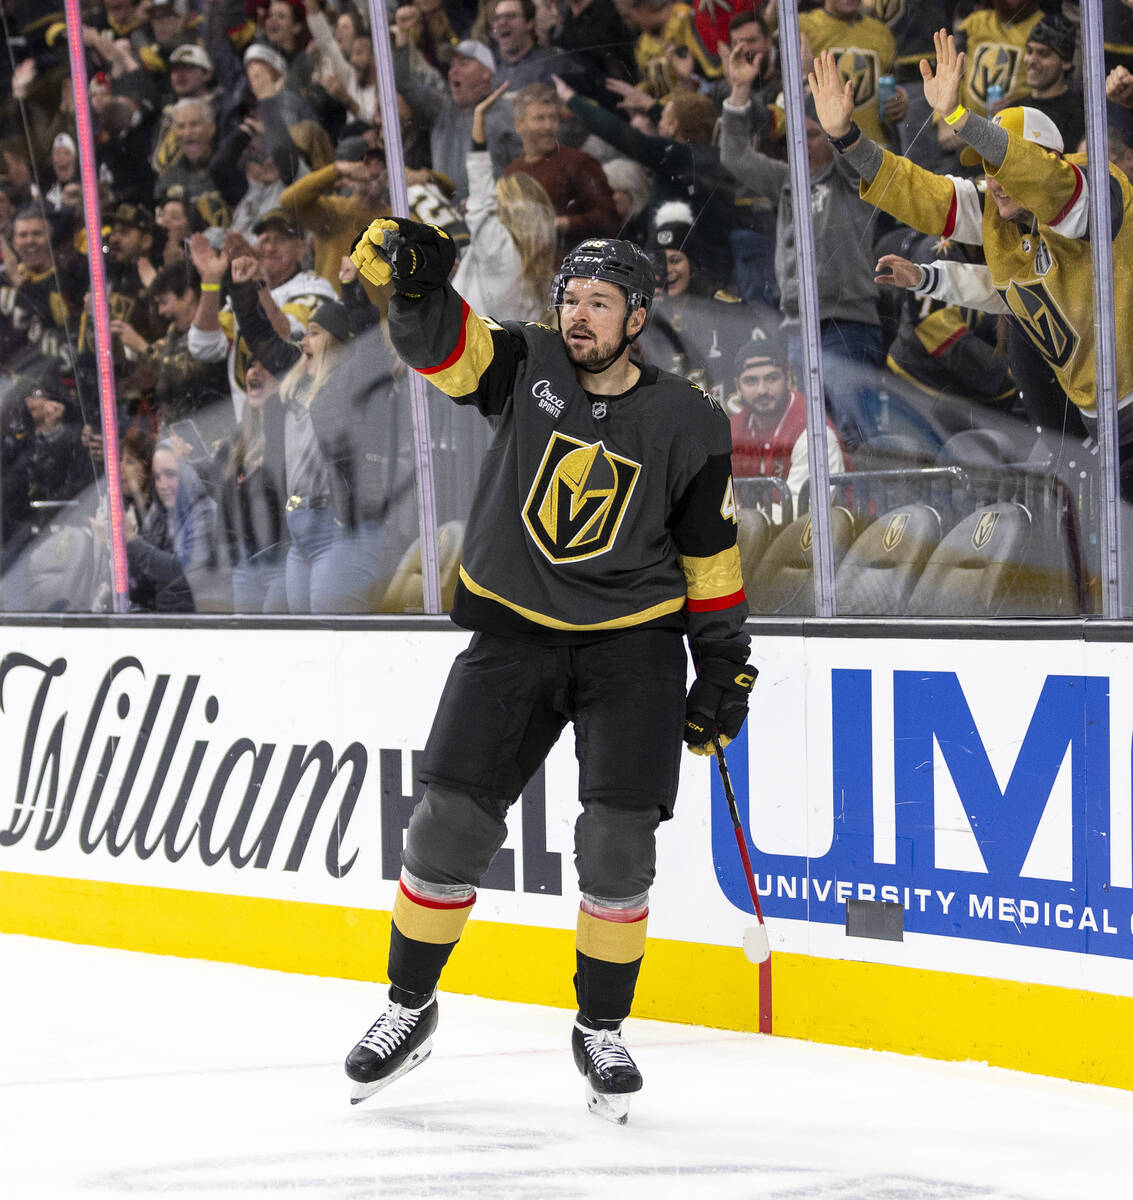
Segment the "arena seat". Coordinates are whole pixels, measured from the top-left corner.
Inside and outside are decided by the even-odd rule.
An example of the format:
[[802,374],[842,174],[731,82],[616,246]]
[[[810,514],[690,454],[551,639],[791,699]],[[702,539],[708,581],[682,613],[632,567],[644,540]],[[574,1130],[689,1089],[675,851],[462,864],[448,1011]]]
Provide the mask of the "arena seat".
[[928,560],[908,601],[907,615],[921,617],[986,617],[1028,615],[1035,613],[1034,573],[1030,568],[1032,525],[1030,513],[1023,505],[1013,502],[1000,502],[977,509],[948,532]]
[[[424,611],[424,592],[420,538],[409,546],[398,564],[378,606],[380,613],[420,613]],[[454,520],[439,526],[437,540],[442,609],[448,611],[452,605],[458,576],[464,531],[464,522]]]
[[1019,445],[1018,441],[1002,429],[980,427],[961,431],[949,437],[941,447],[936,458],[936,463],[943,466],[954,465],[978,467],[989,467],[1025,461],[1034,440],[1031,436],[1026,449]]
[[769,518],[763,511],[756,509],[740,509],[738,515],[737,539],[745,591],[751,587],[755,577],[755,571],[773,537],[773,528]]
[[[749,610],[754,615],[810,615],[814,613],[812,533],[810,513],[805,513],[788,525],[776,536],[758,564],[748,595]],[[836,569],[853,541],[854,521],[848,509],[838,506],[831,509],[831,529]]]
[[838,568],[835,579],[836,612],[840,615],[899,615],[905,612],[909,598],[927,562],[941,541],[941,517],[933,507],[922,504],[907,504],[889,511],[868,526],[853,542]]

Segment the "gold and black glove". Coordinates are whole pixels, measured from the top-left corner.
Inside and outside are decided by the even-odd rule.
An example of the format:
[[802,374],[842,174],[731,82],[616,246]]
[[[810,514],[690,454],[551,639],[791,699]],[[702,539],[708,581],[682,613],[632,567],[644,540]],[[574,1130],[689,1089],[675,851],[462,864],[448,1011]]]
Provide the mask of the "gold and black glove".
[[721,659],[703,660],[697,664],[697,676],[688,693],[683,737],[690,750],[695,754],[709,755],[714,752],[713,738],[718,736],[723,747],[738,735],[748,712],[749,695],[758,673],[754,667]]
[[393,282],[395,290],[404,295],[417,299],[425,291],[435,289],[446,281],[456,261],[456,248],[449,235],[438,226],[399,218],[382,218],[374,221],[356,238],[351,250],[351,260],[365,279],[378,287]]

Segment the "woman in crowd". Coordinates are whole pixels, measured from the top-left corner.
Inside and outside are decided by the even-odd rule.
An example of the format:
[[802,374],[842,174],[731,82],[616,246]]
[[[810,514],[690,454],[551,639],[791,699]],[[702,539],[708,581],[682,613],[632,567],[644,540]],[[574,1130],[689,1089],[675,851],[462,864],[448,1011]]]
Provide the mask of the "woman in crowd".
[[248,364],[245,376],[246,400],[240,431],[219,449],[216,460],[222,539],[232,565],[233,606],[238,613],[286,613],[288,609],[286,587],[286,564],[289,542],[286,514],[287,493],[285,486],[284,410],[279,394],[279,381],[257,357]]
[[467,156],[469,195],[465,217],[471,237],[452,283],[475,311],[488,314],[498,320],[545,320],[552,279],[557,265],[555,211],[545,189],[532,177],[522,172],[494,181],[489,151],[486,147],[485,117],[488,110],[508,89],[505,83],[474,107],[471,150]]
[[[130,429],[121,440],[120,466],[130,603],[132,611],[161,612],[223,611],[230,606],[219,584],[216,535],[216,505],[193,468],[179,458],[170,442],[153,443],[151,436],[138,429]],[[89,521],[97,541],[105,545],[108,536],[105,516],[100,514]]]
[[[243,335],[262,365],[282,378],[279,391],[283,409],[283,448],[286,524],[290,540],[285,565],[287,608],[292,613],[347,613],[372,611],[384,573],[385,523],[391,500],[391,389],[394,358],[377,327],[378,315],[359,284],[352,264],[343,263],[343,303],[326,301],[313,313],[299,348],[275,334],[256,299],[257,261],[245,256],[232,263],[232,303]],[[368,342],[364,354],[353,355],[355,336]]]

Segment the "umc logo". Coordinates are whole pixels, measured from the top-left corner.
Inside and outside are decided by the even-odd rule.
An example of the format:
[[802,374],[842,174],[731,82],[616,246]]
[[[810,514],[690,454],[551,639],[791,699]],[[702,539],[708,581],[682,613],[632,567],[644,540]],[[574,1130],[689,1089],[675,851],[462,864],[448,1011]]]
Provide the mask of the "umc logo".
[[[744,825],[757,830],[795,806],[811,853],[776,853],[756,836],[750,843],[753,866],[767,916],[842,925],[850,898],[901,904],[905,931],[1133,959],[1133,888],[1112,878],[1111,861],[1127,865],[1132,850],[1111,818],[1110,688],[1107,676],[1049,675],[1036,691],[1012,686],[999,707],[983,696],[981,729],[955,672],[833,669],[830,673],[830,747],[828,797],[799,787],[795,802],[770,792],[753,754],[750,805],[762,818]],[[717,877],[730,903],[752,911],[718,781],[713,777],[712,840]],[[750,812],[748,730],[727,751],[742,819]]]
[[569,562],[594,557],[608,551],[613,544],[641,469],[639,464],[608,451],[602,442],[587,443],[556,431],[550,440],[523,509],[523,518],[529,532],[545,556],[552,562]]

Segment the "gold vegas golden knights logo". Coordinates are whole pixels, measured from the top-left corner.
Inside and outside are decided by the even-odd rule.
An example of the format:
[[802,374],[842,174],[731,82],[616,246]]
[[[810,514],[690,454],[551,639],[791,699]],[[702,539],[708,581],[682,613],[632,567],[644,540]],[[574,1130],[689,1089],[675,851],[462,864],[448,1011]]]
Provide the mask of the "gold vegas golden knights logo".
[[1052,366],[1061,368],[1067,364],[1077,349],[1078,335],[1042,282],[1023,284],[1012,281],[1003,294],[1006,302],[1025,332]]
[[873,8],[873,15],[879,20],[890,26],[904,14],[906,7],[906,0],[875,0]]
[[1022,48],[1000,43],[982,43],[973,53],[972,63],[968,75],[969,88],[980,102],[986,104],[989,86],[998,85],[1005,96],[1010,94],[1022,54]]
[[888,552],[896,548],[901,541],[909,520],[909,512],[902,512],[894,515],[890,520],[883,536],[883,548]]
[[991,511],[983,514],[973,530],[970,541],[974,549],[978,550],[984,548],[991,539],[1000,516],[999,511]]
[[808,518],[801,533],[800,542],[800,546],[803,551],[809,552],[812,547],[813,537],[812,520]]
[[855,108],[873,101],[877,96],[878,63],[876,54],[860,50],[835,48],[833,51],[841,78],[852,82]]
[[639,464],[608,451],[602,442],[587,443],[555,431],[549,442],[523,510],[523,517],[528,530],[546,557],[553,562],[569,562],[594,557],[608,551],[613,544],[641,469]]

